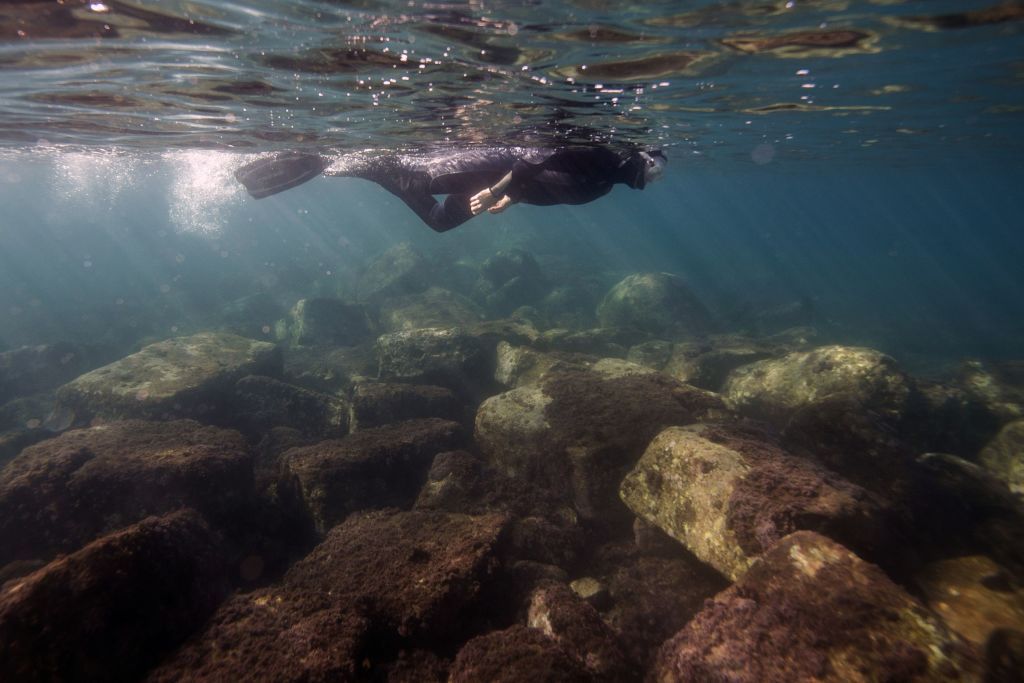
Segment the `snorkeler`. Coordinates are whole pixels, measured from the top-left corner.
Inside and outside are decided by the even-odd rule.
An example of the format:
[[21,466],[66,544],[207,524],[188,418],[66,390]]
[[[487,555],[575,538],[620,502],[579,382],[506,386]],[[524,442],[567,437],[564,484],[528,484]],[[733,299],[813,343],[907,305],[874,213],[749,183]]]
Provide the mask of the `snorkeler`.
[[[584,204],[605,195],[619,182],[639,190],[662,175],[667,158],[659,151],[632,151],[620,153],[604,147],[568,147],[559,149],[492,148],[425,155],[351,155],[334,162],[317,154],[289,152],[257,160],[237,170],[235,176],[255,198],[263,198],[301,184],[321,174],[344,177],[356,177],[373,181],[399,198],[435,231],[442,232],[456,227],[485,210],[496,214],[518,202],[535,205]],[[447,195],[442,204],[435,195]]]

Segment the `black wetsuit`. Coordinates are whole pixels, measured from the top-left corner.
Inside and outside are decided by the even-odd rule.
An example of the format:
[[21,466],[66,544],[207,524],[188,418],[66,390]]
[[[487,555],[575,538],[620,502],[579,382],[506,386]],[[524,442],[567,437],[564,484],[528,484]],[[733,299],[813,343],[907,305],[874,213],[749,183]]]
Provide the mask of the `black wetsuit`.
[[[473,217],[470,207],[470,198],[481,190],[491,187],[511,171],[513,179],[505,192],[513,201],[537,205],[582,204],[606,195],[618,182],[641,190],[644,186],[644,162],[635,154],[620,154],[603,147],[576,147],[550,150],[505,148],[488,149],[421,157],[380,157],[350,169],[328,170],[327,174],[363,178],[375,182],[402,200],[432,229],[441,233],[456,227]],[[443,203],[438,202],[434,195],[448,195]]]

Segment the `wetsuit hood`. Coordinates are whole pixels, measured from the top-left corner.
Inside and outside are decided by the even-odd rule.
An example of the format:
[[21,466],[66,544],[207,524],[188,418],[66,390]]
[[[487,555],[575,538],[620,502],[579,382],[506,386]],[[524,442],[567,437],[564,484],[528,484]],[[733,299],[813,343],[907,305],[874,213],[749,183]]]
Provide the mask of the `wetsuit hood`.
[[657,150],[649,152],[635,152],[628,157],[619,168],[619,176],[615,182],[622,182],[635,189],[644,189],[647,184],[660,178],[667,160],[663,153]]

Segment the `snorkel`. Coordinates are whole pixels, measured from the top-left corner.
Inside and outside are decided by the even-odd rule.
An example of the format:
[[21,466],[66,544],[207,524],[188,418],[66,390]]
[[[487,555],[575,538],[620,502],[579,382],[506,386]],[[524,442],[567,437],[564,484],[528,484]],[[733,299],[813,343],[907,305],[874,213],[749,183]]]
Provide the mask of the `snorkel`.
[[643,171],[643,185],[654,182],[662,178],[667,159],[659,149],[651,152],[640,152],[639,155],[644,162]]

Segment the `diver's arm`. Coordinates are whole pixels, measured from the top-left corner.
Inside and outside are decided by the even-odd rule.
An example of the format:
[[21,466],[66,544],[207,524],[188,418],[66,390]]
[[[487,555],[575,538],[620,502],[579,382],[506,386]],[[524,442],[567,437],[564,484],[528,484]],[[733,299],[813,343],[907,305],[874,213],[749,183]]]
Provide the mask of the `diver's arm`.
[[497,213],[506,208],[512,202],[505,194],[505,193],[512,180],[513,174],[511,171],[500,180],[496,184],[477,193],[470,198],[470,207],[473,214],[476,215],[487,209],[489,210],[495,208],[500,204],[503,206],[497,211],[492,211],[492,213]]

